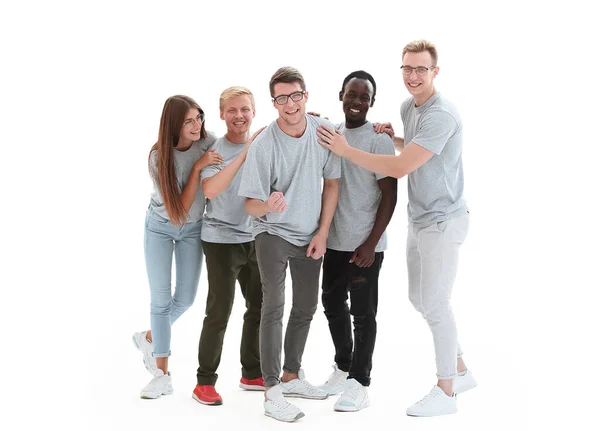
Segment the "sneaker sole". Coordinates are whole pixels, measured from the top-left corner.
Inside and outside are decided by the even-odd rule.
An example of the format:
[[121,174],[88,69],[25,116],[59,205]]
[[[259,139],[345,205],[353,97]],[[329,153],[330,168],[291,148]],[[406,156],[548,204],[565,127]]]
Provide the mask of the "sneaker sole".
[[196,394],[193,394],[193,399],[202,404],[210,406],[219,406],[223,404],[223,402],[219,400],[217,400],[213,402],[209,402],[201,400]]
[[289,419],[284,419],[278,418],[266,411],[265,410],[265,415],[274,419],[284,422],[294,422],[299,419],[305,416],[306,415],[302,412],[298,413],[296,416],[296,417]]
[[338,390],[329,390],[322,388],[318,388],[326,391],[329,396],[339,395],[339,394],[343,393],[344,389],[343,387]]
[[457,410],[453,410],[455,411],[448,411],[437,413],[412,413],[406,412],[407,416],[414,417],[432,417],[458,413],[457,412]]
[[352,407],[338,406],[334,406],[334,411],[341,412],[354,412],[359,411],[370,406],[370,403],[365,403],[367,404],[360,407]]
[[283,396],[286,397],[295,398],[299,398],[317,400],[323,400],[327,399],[329,395],[327,394],[324,396],[317,397],[313,396],[309,396],[301,394],[295,393],[285,393],[284,391]]
[[154,394],[141,394],[140,397],[142,399],[157,399],[164,395],[171,395],[173,392],[173,390],[167,392],[160,394],[159,394],[156,396],[151,396]]
[[264,386],[254,385],[249,385],[240,383],[239,386],[240,388],[251,391],[264,391]]

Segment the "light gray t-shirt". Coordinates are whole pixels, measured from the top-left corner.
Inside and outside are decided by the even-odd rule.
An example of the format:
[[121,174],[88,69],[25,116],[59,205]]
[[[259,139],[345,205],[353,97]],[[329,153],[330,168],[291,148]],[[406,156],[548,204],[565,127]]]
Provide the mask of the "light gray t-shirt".
[[[241,168],[226,189],[213,199],[207,199],[206,212],[204,217],[201,236],[203,241],[230,244],[238,244],[252,241],[252,217],[245,212],[245,198],[237,194],[241,180]],[[213,176],[228,165],[244,150],[245,144],[235,144],[223,137],[218,139],[211,147],[225,159],[221,165],[210,165],[203,169],[201,175],[201,182]]]
[[[174,148],[174,160],[177,182],[181,193],[184,189],[194,165],[204,154],[208,149],[216,140],[216,136],[211,132],[207,132],[207,138],[193,142],[191,147],[184,151],[179,151]],[[169,219],[159,187],[157,175],[150,175],[153,181],[154,189],[151,198],[150,204],[153,210],[160,216],[166,219]],[[196,222],[202,219],[205,207],[205,198],[200,185],[196,193],[195,199],[189,212],[188,218],[186,223]],[[157,152],[153,151],[150,157],[150,167],[153,173],[157,173],[156,166]]]
[[308,244],[317,231],[320,217],[323,179],[339,179],[341,169],[340,158],[319,144],[317,140],[316,128],[322,124],[332,128],[332,124],[326,120],[306,114],[307,127],[301,138],[293,138],[283,132],[275,121],[269,125],[253,143],[250,148],[244,165],[239,193],[240,196],[266,201],[272,192],[282,192],[288,205],[287,209],[282,213],[269,213],[257,219],[253,232],[254,237],[264,231],[278,236],[294,245],[301,246]]
[[[327,244],[328,248],[339,251],[353,251],[365,241],[373,228],[382,194],[377,181],[387,176],[376,174],[361,167],[346,159],[342,159],[342,175],[340,181],[338,204],[329,233]],[[352,129],[346,129],[343,124],[339,128],[345,136],[350,146],[366,152],[375,154],[394,155],[395,151],[392,140],[387,134],[376,134],[372,122],[367,122],[364,126]],[[386,232],[383,233],[376,247],[375,252],[384,251],[387,247]]]
[[412,97],[403,102],[401,109],[401,115],[404,126],[404,137],[406,145],[411,142],[433,152],[433,157],[422,166],[408,175],[408,220],[418,226],[427,226],[465,214],[468,210],[463,194],[464,182],[462,159],[462,126],[460,117],[456,108],[437,92],[425,103],[417,108]]

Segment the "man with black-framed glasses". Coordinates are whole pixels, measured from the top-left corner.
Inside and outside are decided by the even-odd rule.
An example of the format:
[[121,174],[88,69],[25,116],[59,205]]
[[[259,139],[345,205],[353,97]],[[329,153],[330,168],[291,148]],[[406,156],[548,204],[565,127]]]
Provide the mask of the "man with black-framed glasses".
[[[272,77],[270,83],[271,98],[280,116],[264,130],[249,149],[243,171],[239,194],[246,198],[246,211],[256,218],[253,232],[262,284],[263,298],[260,329],[260,356],[265,389],[265,414],[278,420],[291,422],[305,416],[298,408],[285,400],[284,396],[318,399],[327,399],[327,392],[308,383],[301,368],[301,361],[311,322],[318,303],[320,269],[331,222],[335,213],[338,197],[338,184],[341,173],[341,159],[318,144],[316,129],[322,125],[333,127],[329,121],[305,114],[305,107],[308,95],[302,74],[294,68],[282,67]],[[292,279],[293,302],[285,334],[283,374],[280,380],[285,290],[285,277],[288,263]]]
[[376,155],[351,147],[339,131],[328,128],[319,128],[320,143],[326,148],[364,168],[374,172],[399,178],[408,175],[408,216],[407,255],[409,298],[414,307],[419,311],[428,323],[433,336],[436,357],[437,383],[423,399],[407,409],[407,414],[413,416],[435,416],[457,412],[456,395],[476,386],[476,382],[462,359],[462,351],[458,343],[456,326],[450,302],[452,290],[457,272],[459,249],[466,237],[469,226],[469,211],[463,195],[464,183],[462,160],[462,123],[457,109],[436,91],[433,81],[439,72],[437,50],[429,41],[419,40],[405,45],[402,55],[402,73],[405,85],[411,96],[402,104],[401,115],[404,126],[404,138],[394,137],[393,127],[388,123],[374,126],[378,132],[384,131],[390,134],[400,155]]

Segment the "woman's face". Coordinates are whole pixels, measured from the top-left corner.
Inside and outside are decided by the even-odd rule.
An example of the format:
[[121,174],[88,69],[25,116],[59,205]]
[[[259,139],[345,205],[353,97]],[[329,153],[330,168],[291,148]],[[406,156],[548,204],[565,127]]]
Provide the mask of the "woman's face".
[[203,121],[204,116],[203,112],[202,115],[197,108],[190,108],[186,114],[184,118],[183,124],[181,128],[179,139],[187,141],[196,141],[200,139],[200,133]]

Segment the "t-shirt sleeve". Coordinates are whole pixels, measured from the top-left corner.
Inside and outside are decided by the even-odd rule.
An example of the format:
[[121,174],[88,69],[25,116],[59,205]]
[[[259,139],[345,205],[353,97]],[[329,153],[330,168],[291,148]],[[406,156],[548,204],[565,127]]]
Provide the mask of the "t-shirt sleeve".
[[458,125],[455,119],[447,112],[435,110],[425,114],[416,135],[411,142],[412,142],[438,155],[439,155],[450,138],[456,132]]
[[[392,139],[385,133],[377,134],[375,139],[374,139],[371,151],[373,154],[384,155],[395,155],[395,151]],[[377,180],[388,177],[386,175],[376,173],[375,175]]]
[[[222,169],[222,165],[209,165],[202,169],[201,174],[201,184],[204,179],[205,179],[209,178],[215,175]],[[214,143],[207,149],[210,150],[215,149],[217,148],[215,144]]]
[[262,147],[254,143],[249,150],[242,171],[240,187],[238,191],[238,196],[266,201],[270,195],[271,185],[271,161]]
[[206,179],[211,177],[217,174],[221,169],[222,168],[218,165],[210,165],[201,170],[201,182]]
[[[327,149],[327,158],[325,164],[323,168],[323,179],[337,179],[341,177],[341,158],[332,152]],[[324,125],[330,128],[339,130],[344,123],[340,123],[339,125],[335,125],[328,120],[320,119],[316,121],[318,121],[320,125]]]
[[158,171],[157,164],[158,152],[155,150],[151,152],[149,159],[149,171],[150,175],[155,191],[160,192],[160,188],[158,182]]
[[341,177],[341,161],[340,157],[336,155],[332,152],[328,150],[328,155],[323,171],[323,179],[337,179]]

